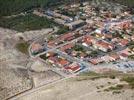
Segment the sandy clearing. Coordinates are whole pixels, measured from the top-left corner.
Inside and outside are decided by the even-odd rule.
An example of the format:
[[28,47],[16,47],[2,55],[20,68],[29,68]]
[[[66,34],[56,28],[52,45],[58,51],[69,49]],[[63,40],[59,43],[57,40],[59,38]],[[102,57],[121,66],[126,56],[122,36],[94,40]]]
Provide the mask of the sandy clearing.
[[[126,91],[119,94],[114,94],[113,96],[112,92],[106,92],[102,91],[105,90],[103,89],[112,85],[114,85],[119,83],[121,82],[117,79],[99,79],[94,81],[90,80],[86,80],[80,81],[72,80],[68,79],[70,80],[65,80],[59,83],[57,83],[53,85],[46,87],[42,88],[39,90],[24,97],[19,98],[18,100],[134,100],[134,91],[130,90],[126,90]],[[96,89],[97,86],[102,86],[103,84],[104,88]],[[111,82],[111,84],[108,84],[108,82]],[[102,92],[96,92],[100,90]]]

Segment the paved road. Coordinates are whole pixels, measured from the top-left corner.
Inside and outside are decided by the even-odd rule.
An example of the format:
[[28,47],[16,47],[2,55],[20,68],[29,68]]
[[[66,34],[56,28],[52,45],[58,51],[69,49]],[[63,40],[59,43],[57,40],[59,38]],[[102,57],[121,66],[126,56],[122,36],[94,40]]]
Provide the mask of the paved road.
[[95,31],[91,32],[90,33],[77,38],[71,41],[67,41],[67,42],[58,46],[54,47],[51,49],[51,48],[46,51],[43,52],[35,56],[30,55],[32,56],[30,57],[39,57],[39,56],[47,53],[55,50],[66,45],[77,41],[78,40],[79,40],[88,35],[94,33],[94,32]]
[[[90,64],[81,60],[77,58],[72,58],[71,56],[67,55],[62,52],[58,50],[57,49],[65,45],[76,41],[76,40],[83,39],[81,38],[86,37],[84,36],[86,35],[82,36],[71,41],[67,42],[64,44],[62,44],[58,46],[44,52],[37,55],[36,57],[40,57],[39,56],[51,51],[55,51],[61,55],[69,59],[72,59],[72,61],[76,61],[80,63],[82,62],[85,66],[92,66]],[[20,98],[24,96],[28,95],[37,91],[44,87],[49,86],[53,84],[57,83],[70,78],[73,77],[74,77],[78,74],[80,73],[75,73],[77,74],[73,74],[70,76],[68,76],[62,79],[55,81],[51,83],[46,84],[48,85],[44,84],[42,85],[29,91],[23,93],[17,96],[14,96],[16,97],[9,99],[12,100],[18,100],[18,98]],[[90,95],[95,92],[94,90],[92,93],[88,93],[82,96],[79,97],[82,98],[85,96]],[[92,33],[91,31],[90,35]],[[31,56],[32,58],[32,55]]]
[[76,62],[77,62],[84,65],[86,67],[90,69],[91,69],[91,65],[92,66],[90,63],[83,61],[82,60],[75,57],[73,57],[69,55],[68,55],[63,52],[59,50],[55,50],[55,52],[64,57],[71,61]]

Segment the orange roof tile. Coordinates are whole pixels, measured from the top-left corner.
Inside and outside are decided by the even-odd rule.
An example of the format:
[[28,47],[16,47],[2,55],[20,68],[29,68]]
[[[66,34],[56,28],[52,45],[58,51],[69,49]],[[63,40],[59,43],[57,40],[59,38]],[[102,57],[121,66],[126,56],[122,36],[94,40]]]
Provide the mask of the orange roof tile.
[[119,58],[121,57],[117,54],[110,54],[110,57],[114,59],[115,60],[121,59]]
[[69,49],[73,47],[75,45],[71,43],[69,44],[68,44],[62,47],[61,50],[64,51],[67,49]]
[[125,39],[121,39],[120,42],[120,44],[124,46],[128,44],[129,42],[129,41]]
[[58,63],[64,66],[65,65],[70,63],[66,60],[64,59],[61,59]]
[[33,43],[31,49],[33,50],[31,51],[36,51],[43,48],[42,47],[39,43]]

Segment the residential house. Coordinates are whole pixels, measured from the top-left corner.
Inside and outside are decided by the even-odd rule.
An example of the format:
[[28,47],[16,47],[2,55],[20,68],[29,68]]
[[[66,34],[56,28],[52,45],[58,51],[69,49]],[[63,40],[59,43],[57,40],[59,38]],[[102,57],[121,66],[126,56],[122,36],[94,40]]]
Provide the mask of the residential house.
[[81,70],[81,66],[77,63],[75,62],[65,67],[65,69],[71,72],[71,73],[75,73]]
[[38,43],[33,43],[31,46],[31,52],[34,54],[38,53],[40,50],[43,50],[43,46],[42,46]]
[[97,41],[95,45],[94,43],[94,47],[97,49],[99,49],[105,52],[107,52],[112,50],[116,47],[114,45],[105,41],[101,40],[99,41]]
[[115,61],[120,59],[120,56],[118,54],[114,53],[109,55],[111,59],[111,61]]
[[100,58],[94,58],[88,61],[94,65],[96,65],[105,61],[103,59],[99,57]]
[[130,42],[126,39],[120,39],[119,44],[120,45],[124,47],[125,46]]

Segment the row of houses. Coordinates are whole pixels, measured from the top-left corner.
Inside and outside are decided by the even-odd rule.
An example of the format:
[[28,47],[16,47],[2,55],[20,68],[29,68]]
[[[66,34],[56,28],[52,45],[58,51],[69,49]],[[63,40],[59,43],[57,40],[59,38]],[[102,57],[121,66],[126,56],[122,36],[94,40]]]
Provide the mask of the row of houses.
[[98,40],[94,37],[90,35],[86,36],[85,36],[81,42],[82,42],[82,45],[87,47],[92,45],[95,49],[98,49],[103,51],[104,52],[112,51],[115,47],[113,44],[108,42],[104,40]]
[[58,67],[57,68],[59,67],[59,69],[64,70],[65,70],[71,73],[75,73],[83,69],[85,69],[83,68],[85,67],[80,64],[76,62],[70,61],[56,53],[50,52],[49,52],[44,55],[46,59],[45,60],[46,62],[50,64],[54,67]]
[[82,20],[75,20],[72,18],[59,13],[55,11],[53,11],[47,10],[48,11],[45,11],[46,16],[47,14],[46,18],[48,15],[49,19],[50,17],[54,19],[55,22],[61,25],[67,26],[68,28],[72,30],[82,26],[86,24],[86,22]]
[[85,35],[77,31],[73,31],[71,32],[66,33],[62,35],[61,35],[55,39],[53,40],[48,41],[48,47],[54,47],[64,43],[75,39],[82,36],[83,35]]
[[99,57],[91,59],[88,61],[94,65],[98,65],[97,64],[105,62],[106,63],[113,62],[119,60],[127,60],[127,57],[133,54],[129,52],[131,52],[132,51],[128,48],[125,49],[120,51],[116,53],[113,53]]

